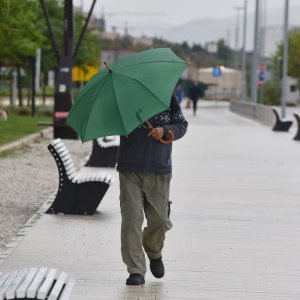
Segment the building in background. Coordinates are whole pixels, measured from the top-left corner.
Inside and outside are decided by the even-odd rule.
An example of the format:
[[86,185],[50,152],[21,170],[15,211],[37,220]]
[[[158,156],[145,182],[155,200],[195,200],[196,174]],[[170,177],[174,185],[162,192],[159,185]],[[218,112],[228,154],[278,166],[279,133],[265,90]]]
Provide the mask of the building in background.
[[241,71],[233,69],[222,67],[222,75],[218,77],[213,77],[213,67],[208,68],[202,68],[198,69],[198,81],[206,84],[208,88],[206,89],[204,97],[206,99],[213,100],[217,99],[219,100],[223,100],[236,99],[240,97],[241,89]]

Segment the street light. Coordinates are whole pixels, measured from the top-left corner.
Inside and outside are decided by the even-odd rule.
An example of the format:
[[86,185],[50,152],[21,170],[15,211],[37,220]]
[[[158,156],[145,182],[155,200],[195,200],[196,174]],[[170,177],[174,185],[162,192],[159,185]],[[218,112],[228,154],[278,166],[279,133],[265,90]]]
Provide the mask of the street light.
[[243,41],[242,60],[242,75],[241,92],[241,100],[245,100],[246,98],[246,40],[247,22],[247,0],[244,0],[244,8],[243,6],[244,11],[244,15],[243,34]]
[[287,79],[288,59],[288,20],[289,4],[289,0],[285,0],[284,22],[284,28],[283,49],[283,62],[282,74],[283,76],[282,81],[282,85],[281,106],[281,114],[283,118],[286,116],[286,107],[287,87]]
[[254,40],[254,46],[252,58],[252,73],[251,92],[251,98],[253,103],[257,103],[257,79],[258,59],[258,33],[259,13],[259,0],[256,0],[255,15],[255,21]]
[[239,59],[238,60],[239,44],[239,12],[240,10],[244,10],[244,7],[234,7],[234,8],[237,12],[236,18],[236,22],[235,37],[235,43],[236,59],[236,69],[238,69],[239,65],[238,61]]

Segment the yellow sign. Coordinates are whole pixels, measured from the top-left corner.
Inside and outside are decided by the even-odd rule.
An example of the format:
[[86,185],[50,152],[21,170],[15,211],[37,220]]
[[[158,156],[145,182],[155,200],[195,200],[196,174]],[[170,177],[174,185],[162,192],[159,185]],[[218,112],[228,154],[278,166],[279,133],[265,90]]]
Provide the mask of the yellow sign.
[[74,66],[72,70],[72,80],[78,82],[86,82],[94,75],[98,72],[99,72],[100,68],[99,67],[91,66],[86,66],[83,68],[85,69]]

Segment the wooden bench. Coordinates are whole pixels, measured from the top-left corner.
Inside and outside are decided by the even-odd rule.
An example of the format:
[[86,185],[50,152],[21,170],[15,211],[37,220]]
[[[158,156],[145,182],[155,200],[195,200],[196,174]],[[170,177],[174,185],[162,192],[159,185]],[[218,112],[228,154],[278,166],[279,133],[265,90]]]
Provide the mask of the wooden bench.
[[59,173],[59,185],[56,197],[54,201],[46,213],[54,213],[77,214],[81,215],[85,214],[89,215],[94,214],[97,208],[113,180],[111,175],[103,173],[93,173],[84,176],[79,174],[76,170],[73,161],[69,152],[61,139],[55,139],[48,147],[48,149],[56,161]]
[[20,270],[9,272],[0,273],[0,300],[17,299],[29,300],[30,299],[65,300],[70,299],[70,294],[75,282],[74,279],[64,272],[56,269],[40,268],[36,268],[25,268]]
[[99,167],[115,167],[117,159],[117,154],[120,142],[119,136],[107,136],[109,137],[99,138],[93,141],[93,146],[91,155],[87,163],[86,162],[86,166]]
[[296,140],[300,140],[300,116],[297,112],[293,112],[295,113],[293,114],[296,120],[297,124],[297,130],[296,134],[293,139]]
[[280,131],[284,132],[289,130],[293,122],[291,120],[285,119],[281,119],[279,115],[279,114],[275,108],[272,108],[272,110],[275,116],[275,123],[272,129],[274,131]]

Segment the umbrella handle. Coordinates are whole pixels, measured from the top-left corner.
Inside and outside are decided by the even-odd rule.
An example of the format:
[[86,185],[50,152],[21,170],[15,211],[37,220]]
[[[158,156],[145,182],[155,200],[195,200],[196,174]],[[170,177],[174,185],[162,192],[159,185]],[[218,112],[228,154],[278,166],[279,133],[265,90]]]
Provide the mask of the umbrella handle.
[[[170,135],[170,139],[169,140],[165,140],[162,138],[159,139],[159,141],[163,144],[170,144],[174,139],[174,134],[172,130],[168,130],[168,134]],[[147,120],[144,122],[146,122],[149,128],[149,129],[153,129],[153,127],[151,123]]]
[[159,140],[161,143],[166,144],[170,144],[174,139],[174,134],[172,130],[168,130],[168,134],[170,135],[170,139],[169,140],[165,140],[161,138]]

